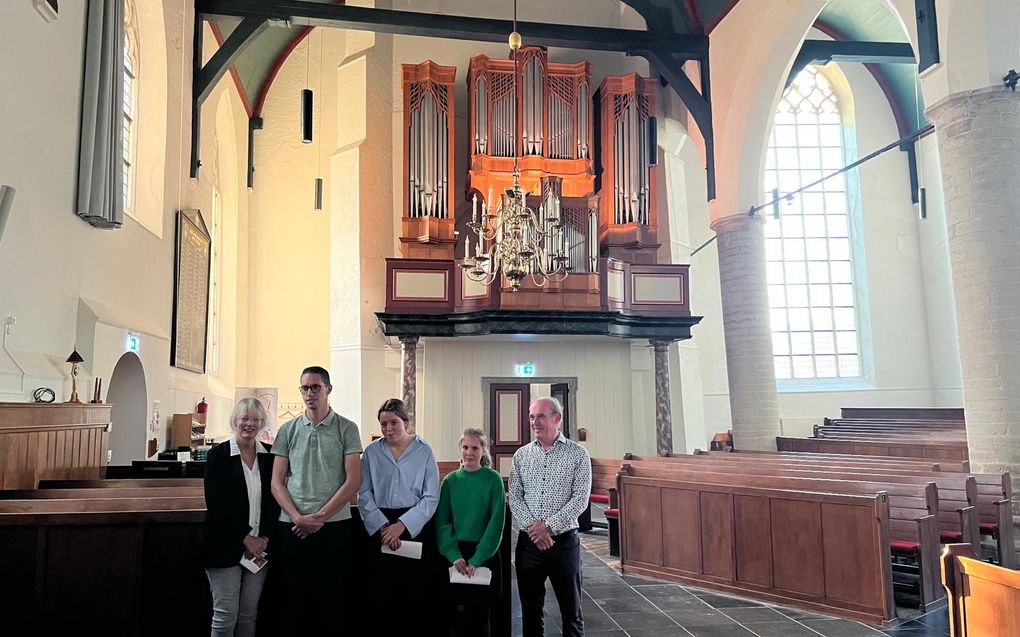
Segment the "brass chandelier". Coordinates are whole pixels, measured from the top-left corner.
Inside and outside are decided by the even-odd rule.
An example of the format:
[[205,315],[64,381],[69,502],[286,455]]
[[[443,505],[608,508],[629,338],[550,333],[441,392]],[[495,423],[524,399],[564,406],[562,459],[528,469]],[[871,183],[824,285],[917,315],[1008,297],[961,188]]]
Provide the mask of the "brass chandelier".
[[[480,218],[477,194],[472,196],[472,219],[467,225],[478,237],[473,256],[470,238],[465,238],[464,260],[460,265],[471,280],[490,285],[502,275],[507,278],[512,292],[517,292],[528,275],[536,286],[543,287],[549,282],[558,282],[564,280],[571,269],[567,255],[566,236],[562,219],[559,193],[555,187],[550,187],[542,195],[542,200],[537,211],[527,205],[527,192],[521,187],[517,153],[515,148],[513,179],[512,185],[501,195],[498,207],[493,205],[493,195],[491,186],[486,201],[482,202]],[[522,43],[521,35],[516,31],[516,0],[514,6],[514,30],[508,38],[514,61],[514,91],[515,95],[518,74],[517,53]]]

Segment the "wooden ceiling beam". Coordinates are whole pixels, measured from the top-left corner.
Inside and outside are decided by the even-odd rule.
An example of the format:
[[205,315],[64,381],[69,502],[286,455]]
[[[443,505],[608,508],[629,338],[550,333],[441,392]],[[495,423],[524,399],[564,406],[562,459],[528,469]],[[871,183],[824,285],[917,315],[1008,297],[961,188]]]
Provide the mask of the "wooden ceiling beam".
[[[206,20],[228,17],[243,18],[260,18],[276,22],[284,21],[291,24],[352,29],[404,35],[504,43],[513,26],[511,20],[505,20],[339,5],[301,0],[196,0],[196,15]],[[518,22],[518,29],[527,44],[572,49],[630,52],[640,49],[652,49],[689,58],[700,58],[707,55],[708,39],[705,35],[544,23]]]

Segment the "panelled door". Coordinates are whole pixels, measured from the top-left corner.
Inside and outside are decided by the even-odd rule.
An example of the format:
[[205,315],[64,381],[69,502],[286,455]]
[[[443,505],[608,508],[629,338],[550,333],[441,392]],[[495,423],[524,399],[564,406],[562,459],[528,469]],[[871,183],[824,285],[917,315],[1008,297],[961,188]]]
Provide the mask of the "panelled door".
[[494,468],[505,477],[510,475],[512,456],[517,449],[530,442],[531,438],[528,410],[530,402],[530,385],[525,383],[490,384],[489,407],[489,431]]
[[551,396],[555,398],[559,401],[563,408],[561,428],[562,432],[566,438],[571,439],[571,416],[569,408],[569,385],[566,383],[555,383],[551,385]]

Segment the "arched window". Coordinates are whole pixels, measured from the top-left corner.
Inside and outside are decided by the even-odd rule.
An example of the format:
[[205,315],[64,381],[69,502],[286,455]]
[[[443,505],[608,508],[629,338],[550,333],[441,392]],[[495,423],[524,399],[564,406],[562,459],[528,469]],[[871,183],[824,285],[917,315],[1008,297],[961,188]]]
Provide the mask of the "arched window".
[[138,64],[137,31],[134,8],[132,2],[126,1],[124,7],[125,18],[123,50],[123,98],[122,119],[123,137],[122,152],[123,156],[122,177],[122,185],[123,207],[126,212],[132,211],[134,202],[134,165],[137,131],[136,127],[138,94],[137,74]]
[[[855,287],[846,174],[840,174],[779,204],[780,220],[770,219],[766,226],[766,258],[776,379],[860,379],[862,372],[855,298]],[[781,195],[801,188],[846,165],[841,106],[830,82],[816,67],[808,66],[797,76],[778,104],[768,148],[764,181],[767,194],[777,190]]]

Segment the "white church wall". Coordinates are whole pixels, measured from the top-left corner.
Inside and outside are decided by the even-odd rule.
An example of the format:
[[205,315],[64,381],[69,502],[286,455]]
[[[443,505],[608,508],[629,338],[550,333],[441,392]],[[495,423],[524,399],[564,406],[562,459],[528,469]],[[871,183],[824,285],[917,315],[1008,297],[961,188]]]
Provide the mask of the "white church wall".
[[[152,108],[139,121],[165,120],[166,137],[162,157],[142,154],[139,161],[165,162],[165,183],[146,181],[144,206],[159,206],[160,232],[155,233],[128,215],[121,230],[96,230],[74,215],[85,10],[84,3],[66,3],[57,21],[46,24],[28,2],[0,4],[0,76],[5,79],[4,99],[0,101],[0,135],[5,149],[0,155],[0,181],[18,188],[13,213],[0,245],[0,315],[19,319],[7,342],[18,363],[0,353],[0,400],[29,400],[32,388],[43,385],[55,388],[61,401],[67,397],[66,365],[62,364],[80,335],[79,298],[110,308],[126,308],[127,321],[103,315],[98,323],[116,328],[93,328],[93,351],[79,378],[79,393],[88,395],[94,375],[109,380],[114,365],[126,347],[119,330],[130,329],[141,333],[143,348],[165,349],[170,326],[173,269],[174,210],[181,207],[209,209],[211,186],[208,168],[198,183],[187,182],[183,163],[189,158],[181,142],[188,136],[180,108],[190,105],[184,89],[190,91],[190,60],[182,59],[181,42],[188,43],[182,55],[190,56],[190,20],[185,20],[185,7],[167,7],[162,15],[141,11],[139,19],[161,19],[170,48],[164,77],[141,77],[139,82],[163,82],[170,97],[163,106],[143,87],[141,107]],[[208,396],[216,407],[224,408],[232,388],[215,391],[211,375],[196,375],[161,366],[156,358],[143,357],[149,398],[160,401],[163,422],[175,409],[191,410],[202,396]],[[230,79],[226,79],[214,91],[204,112],[203,158],[208,162],[215,153],[215,105]],[[243,144],[243,127],[235,136],[224,130],[220,144]],[[221,377],[232,378],[233,356],[222,360]],[[142,175],[152,175],[153,165],[139,166]],[[28,373],[23,392],[19,363]],[[220,192],[232,190],[221,183]]]
[[[248,263],[250,288],[247,310],[247,376],[251,385],[280,388],[280,403],[301,403],[297,390],[301,368],[312,365],[329,366],[330,268],[330,153],[336,148],[335,103],[337,93],[336,60],[343,55],[344,30],[316,29],[297,46],[276,77],[263,108],[264,129],[255,133],[255,185],[250,194],[249,226],[250,250]],[[300,136],[300,91],[310,85],[314,93],[314,127],[312,144],[302,144]],[[314,180],[317,175],[323,177],[325,211],[314,211]],[[324,69],[319,68],[320,45],[323,49]]]
[[926,191],[926,219],[918,224],[919,239],[924,279],[924,295],[927,306],[927,327],[931,362],[933,406],[959,407],[963,404],[961,367],[955,308],[955,299],[952,285],[945,206],[942,185],[942,175],[936,136],[930,135],[918,141],[919,181]]
[[[522,337],[493,342],[474,338],[456,339],[427,339],[419,353],[421,372],[417,408],[417,429],[432,445],[439,460],[458,459],[457,440],[461,431],[468,426],[488,427],[483,421],[483,403],[489,399],[483,394],[482,379],[488,377],[513,378],[515,363],[530,362],[535,363],[538,376],[577,378],[577,409],[573,426],[588,429],[586,446],[593,457],[620,457],[624,452],[654,453],[654,381],[650,364],[639,361],[650,354],[641,351],[633,352],[630,341],[605,338],[578,338],[556,342],[544,337]],[[632,382],[636,374],[640,383]]]

